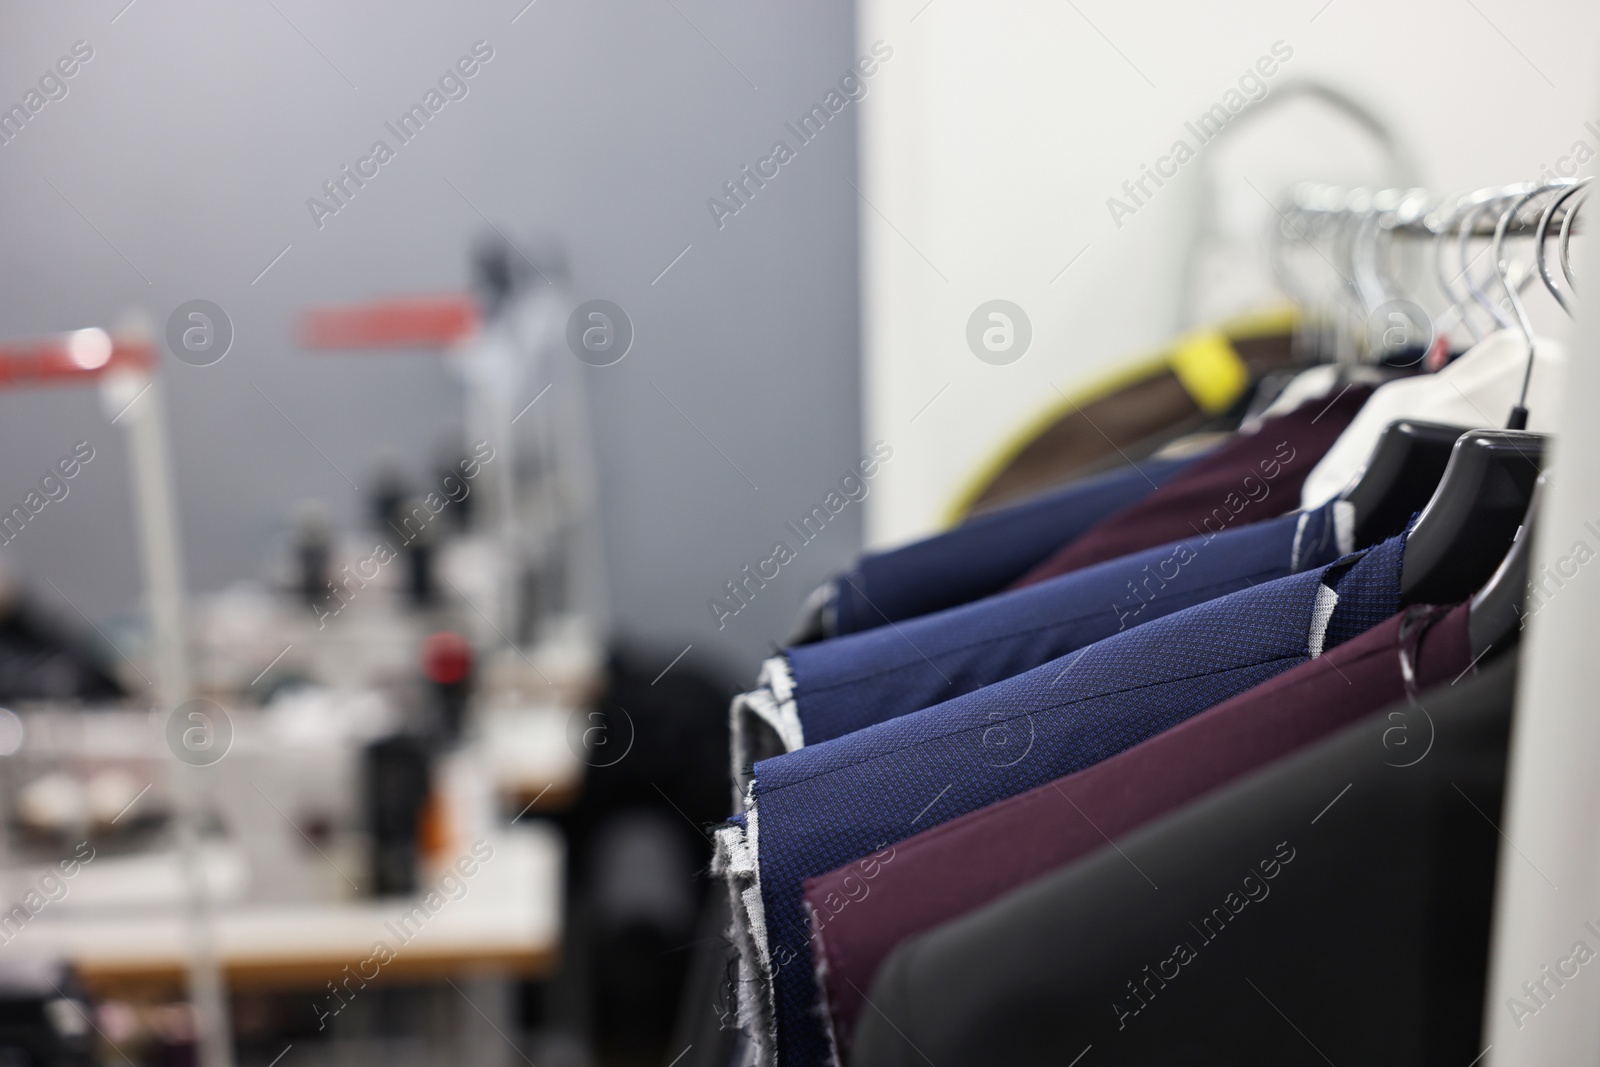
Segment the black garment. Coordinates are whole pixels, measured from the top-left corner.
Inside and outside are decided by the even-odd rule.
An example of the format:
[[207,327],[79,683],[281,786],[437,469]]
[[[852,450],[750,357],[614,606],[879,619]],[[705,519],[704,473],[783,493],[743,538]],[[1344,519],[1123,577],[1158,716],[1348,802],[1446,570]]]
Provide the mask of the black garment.
[[599,1063],[666,1063],[684,1047],[667,1048],[693,954],[695,915],[710,884],[700,873],[710,859],[707,839],[699,828],[725,818],[729,806],[727,710],[734,691],[725,678],[691,654],[662,672],[677,650],[624,645],[611,649],[605,695],[568,719],[567,741],[588,765],[582,793],[573,805],[553,814],[568,840],[568,906],[562,969],[551,981],[544,1006],[549,1018],[588,1037]]
[[705,895],[686,972],[683,977],[672,1038],[667,1047],[668,1054],[680,1056],[671,1067],[727,1067],[744,1061],[733,1059],[741,1034],[737,1024],[735,994],[738,954],[728,935],[731,918],[727,893],[714,891]]
[[855,1067],[1067,1064],[1090,1045],[1093,1064],[1390,1064],[1464,1066],[1478,1056],[1496,854],[1515,668],[1509,658],[1466,680],[1421,695],[1422,708],[1400,703],[1299,754],[1209,796],[1070,867],[901,946],[879,970],[861,1020],[852,1061]]

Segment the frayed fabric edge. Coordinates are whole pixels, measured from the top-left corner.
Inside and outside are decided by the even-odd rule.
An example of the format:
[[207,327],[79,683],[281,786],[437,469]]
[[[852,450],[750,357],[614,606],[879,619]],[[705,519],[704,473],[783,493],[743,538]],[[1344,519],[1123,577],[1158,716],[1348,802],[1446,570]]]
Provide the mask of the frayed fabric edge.
[[743,826],[731,822],[716,831],[712,873],[723,878],[728,889],[732,915],[730,935],[739,953],[737,1003],[737,1015],[740,1027],[751,1040],[755,1051],[754,1067],[775,1067],[777,1046],[774,990],[760,881],[758,812],[752,799],[745,813]]
[[756,761],[805,747],[804,735],[794,694],[794,682],[785,657],[775,656],[764,661],[757,679],[757,688],[734,697],[730,710],[730,753],[736,805],[742,806]]

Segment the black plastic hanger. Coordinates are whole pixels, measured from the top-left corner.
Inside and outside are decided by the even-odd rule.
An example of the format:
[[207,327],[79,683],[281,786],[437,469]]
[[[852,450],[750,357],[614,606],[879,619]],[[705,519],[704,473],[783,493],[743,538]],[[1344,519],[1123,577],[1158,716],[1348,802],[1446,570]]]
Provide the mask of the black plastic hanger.
[[1474,430],[1462,435],[1455,446],[1440,484],[1407,538],[1401,576],[1402,599],[1406,603],[1459,603],[1484,586],[1505,557],[1526,514],[1543,459],[1545,438],[1540,435],[1508,430]]
[[1439,486],[1456,443],[1467,429],[1414,420],[1399,420],[1389,424],[1378,439],[1369,460],[1340,498],[1355,506],[1354,546],[1370,546],[1403,531],[1413,515],[1425,508]]
[[1520,632],[1530,574],[1533,535],[1546,482],[1542,476],[1535,483],[1531,500],[1511,548],[1490,580],[1470,601],[1468,622],[1470,645],[1475,661],[1493,648],[1508,649],[1515,645]]

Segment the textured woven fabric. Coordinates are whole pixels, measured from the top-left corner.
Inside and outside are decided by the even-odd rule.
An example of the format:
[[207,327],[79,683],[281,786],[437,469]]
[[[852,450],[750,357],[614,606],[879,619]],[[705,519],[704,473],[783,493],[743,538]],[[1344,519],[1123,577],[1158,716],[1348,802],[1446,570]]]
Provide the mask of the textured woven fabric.
[[1330,401],[1314,400],[1276,418],[1263,421],[1254,433],[1243,433],[1203,458],[1166,485],[1094,525],[1013,584],[1028,585],[1111,558],[1197,533],[1259,522],[1297,509],[1306,477],[1356,415],[1375,388],[1369,384],[1353,384]]
[[[764,1062],[795,1066],[822,1063],[828,1055],[802,902],[802,881],[940,823],[1101,761],[1306,660],[1311,609],[1326,574],[1336,567],[1341,578],[1373,568],[1398,567],[1398,554],[1380,548],[1361,557],[1250,588],[1123,632],[1001,683],[836,739],[756,764],[751,820],[759,819],[757,884],[767,943],[744,995],[767,998],[772,1010],[772,1031],[754,1034]],[[1363,595],[1383,586],[1364,577],[1354,586]],[[1361,599],[1354,591],[1341,604]],[[732,823],[722,834],[739,833]]]
[[[1410,658],[1418,687],[1452,681],[1468,668],[1471,657],[1465,606],[1447,612],[1441,608],[1409,608],[1313,661],[1307,662],[1094,766],[927,830],[896,846],[894,862],[875,868],[870,879],[853,864],[806,882],[806,898],[816,934],[812,944],[837,1045],[847,1054],[865,995],[882,961],[902,942],[983,905],[1228,782],[1406,696],[1402,655]],[[1391,737],[1397,752],[1403,739],[1399,731]]]
[[[1024,1067],[1067,1064],[1092,1045],[1079,1067],[1134,1065],[1465,1067],[1484,1056],[1480,1035],[1516,659],[1506,655],[1473,678],[1423,691],[1416,705],[1401,702],[1168,815],[1071,865],[901,945],[885,962],[869,992],[874,1008],[862,1014],[851,1063],[856,1067]],[[1392,739],[1400,729],[1426,736],[1430,751],[1421,760],[1397,750]]]
[[1400,604],[1401,590],[1400,582],[1403,559],[1403,538],[1396,537],[1372,548],[1368,555],[1375,565],[1353,567],[1338,580],[1339,606],[1335,608],[1327,628],[1324,647],[1331,649],[1378,625],[1394,610],[1392,606]]
[[1331,505],[1206,537],[1196,536],[1101,563],[1045,582],[895,625],[788,650],[789,675],[804,744],[815,744],[953,698],[1013,676],[1123,630],[1235,591],[1329,563],[1355,546],[1337,544]]
[[1088,478],[1034,499],[976,517],[947,532],[892,550],[863,556],[852,571],[831,581],[835,584],[833,634],[848,634],[957,605],[997,592],[1048,555],[1104,517],[1144,497],[1194,464],[1200,456],[1177,459],[1149,459],[1131,467]]

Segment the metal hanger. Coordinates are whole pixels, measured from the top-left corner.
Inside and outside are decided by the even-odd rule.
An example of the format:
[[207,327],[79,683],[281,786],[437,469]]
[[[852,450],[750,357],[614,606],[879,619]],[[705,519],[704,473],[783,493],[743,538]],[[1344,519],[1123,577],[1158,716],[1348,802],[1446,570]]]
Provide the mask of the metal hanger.
[[[1374,194],[1372,215],[1364,221],[1359,234],[1355,278],[1365,291],[1369,314],[1389,303],[1406,297],[1412,288],[1397,277],[1392,268],[1396,258],[1396,239],[1402,233],[1425,227],[1423,223],[1435,203],[1430,193],[1422,189],[1394,189]],[[1439,321],[1417,305],[1426,317],[1425,321],[1414,324],[1425,329],[1426,336],[1415,362],[1420,362],[1432,340],[1440,331]],[[1380,358],[1389,359],[1399,354],[1383,346],[1370,346]],[[1414,339],[1407,330],[1407,348]]]
[[[1532,322],[1518,291],[1521,286],[1513,286],[1509,279],[1511,266],[1504,256],[1504,242],[1510,223],[1519,216],[1524,207],[1539,197],[1574,187],[1576,183],[1568,178],[1535,187],[1514,201],[1501,215],[1496,225],[1492,246],[1496,273],[1507,300],[1515,315],[1516,324],[1524,336],[1528,350],[1522,384],[1517,404],[1513,407],[1508,423],[1508,429],[1520,430],[1526,427],[1528,419],[1527,396],[1535,361],[1537,343]],[[1541,255],[1551,211],[1559,200],[1553,197],[1551,204],[1540,215],[1538,225],[1534,232],[1535,261],[1541,277],[1549,287],[1549,276],[1542,268]],[[1551,286],[1552,292],[1565,309],[1565,302],[1560,293]]]
[[[1562,308],[1571,316],[1572,312],[1568,294],[1563,293],[1546,255],[1546,249],[1554,216],[1574,195],[1585,191],[1591,179],[1585,178],[1572,183],[1552,198],[1539,219],[1535,251],[1536,266],[1547,288]],[[1574,288],[1568,255],[1571,224],[1584,197],[1580,197],[1570,206],[1566,207],[1561,221],[1558,254],[1569,290]]]
[[[1483,198],[1466,211],[1457,235],[1457,254],[1462,270],[1461,277],[1471,295],[1481,308],[1488,313],[1500,329],[1510,329],[1517,324],[1496,301],[1480,286],[1471,269],[1472,260],[1467,259],[1467,252],[1472,238],[1476,236],[1477,222],[1480,217],[1519,197],[1525,196],[1536,188],[1532,183],[1519,183],[1497,189],[1485,190]],[[1497,278],[1499,264],[1497,260],[1493,265]]]
[[[1482,340],[1484,336],[1468,312],[1464,297],[1456,291],[1452,275],[1446,264],[1446,253],[1450,246],[1446,239],[1459,223],[1463,209],[1464,198],[1456,201],[1451,210],[1441,215],[1442,208],[1437,210],[1424,221],[1434,235],[1433,253],[1436,281],[1443,293],[1450,302],[1446,309],[1434,319],[1436,328],[1448,329],[1453,320],[1459,320],[1469,333],[1474,344]],[[1458,269],[1454,277],[1460,277]]]
[[1523,334],[1527,349],[1523,378],[1518,401],[1513,407],[1506,428],[1514,430],[1525,430],[1528,421],[1527,394],[1536,357],[1537,344],[1533,327],[1525,306],[1509,281],[1510,266],[1504,255],[1504,240],[1509,224],[1529,202],[1545,192],[1547,187],[1540,186],[1512,202],[1500,216],[1496,225],[1492,244],[1494,267],[1508,303],[1514,311],[1516,324]]
[[1297,361],[1310,363],[1321,362],[1323,351],[1320,300],[1316,289],[1290,265],[1288,255],[1292,238],[1304,239],[1304,227],[1310,219],[1296,200],[1292,200],[1275,217],[1268,245],[1268,259],[1274,278],[1281,289],[1301,311],[1294,324],[1291,343]]
[[[1345,117],[1372,140],[1383,159],[1384,181],[1394,186],[1408,186],[1416,182],[1418,169],[1405,141],[1392,130],[1378,112],[1342,89],[1315,81],[1291,80],[1275,86],[1272,93],[1223,128],[1212,143],[1234,141],[1268,115],[1294,101],[1312,101]],[[1193,327],[1197,318],[1202,266],[1207,252],[1220,241],[1217,169],[1225,155],[1209,146],[1199,157],[1193,187],[1196,207],[1182,260],[1178,325],[1181,330]]]
[[1558,249],[1558,257],[1569,288],[1577,288],[1570,260],[1570,246],[1571,226],[1578,212],[1590,194],[1590,188],[1585,184],[1582,192],[1578,194],[1573,206],[1563,218]]

